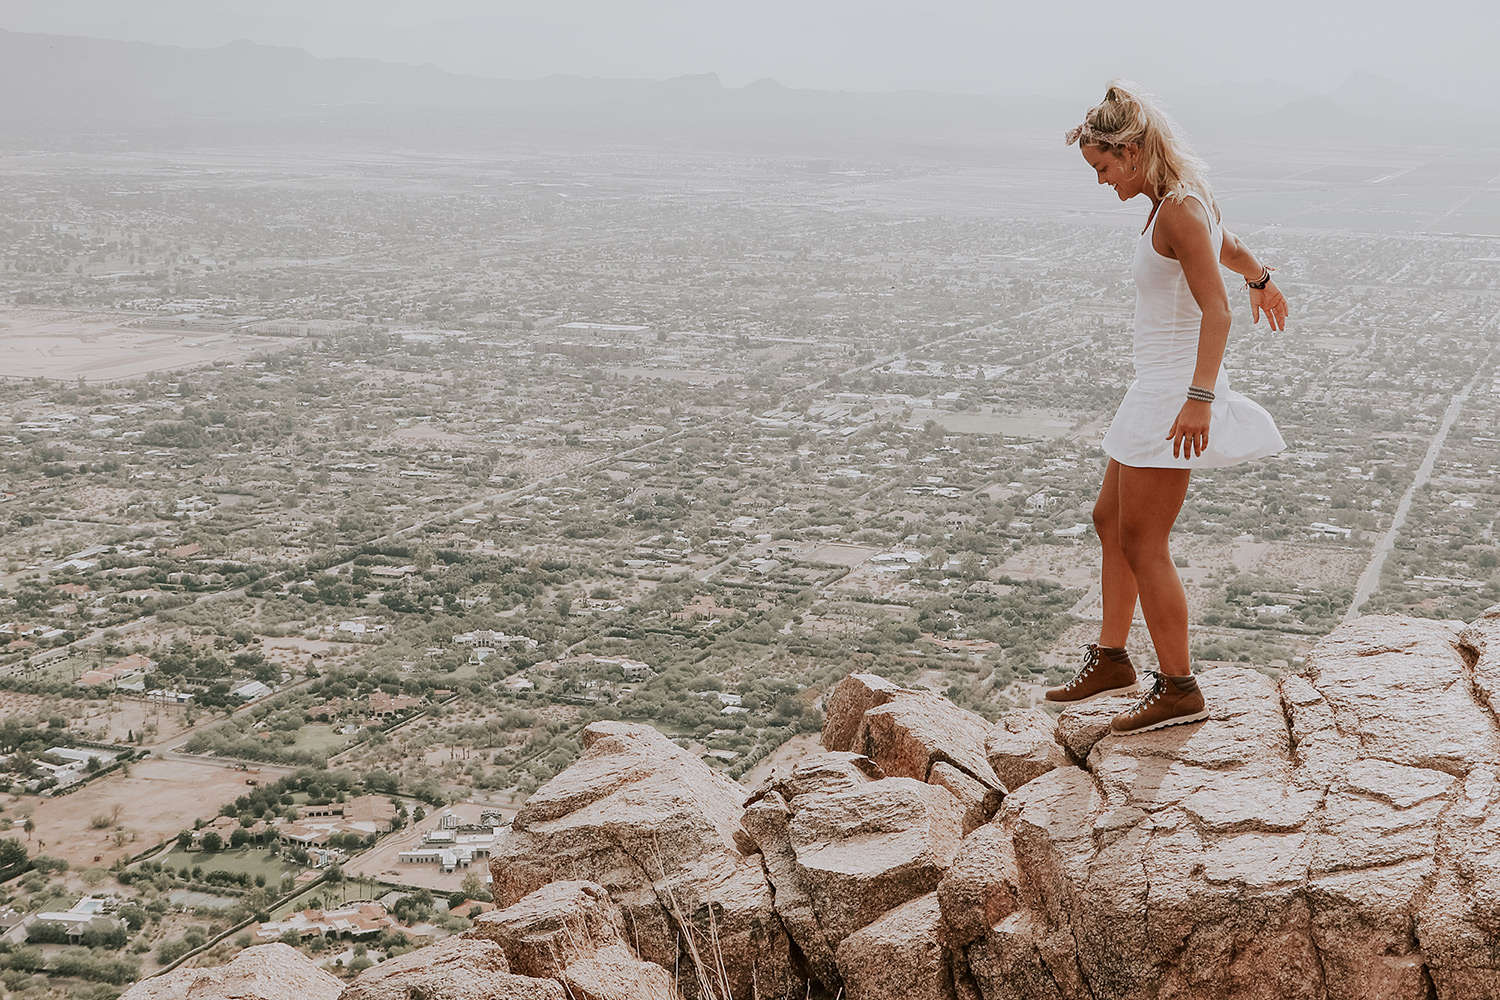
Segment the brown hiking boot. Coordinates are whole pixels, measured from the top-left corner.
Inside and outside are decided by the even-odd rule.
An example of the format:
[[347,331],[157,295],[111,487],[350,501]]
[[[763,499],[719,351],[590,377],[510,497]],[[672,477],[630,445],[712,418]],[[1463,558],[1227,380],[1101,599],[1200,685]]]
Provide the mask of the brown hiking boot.
[[1084,646],[1084,661],[1079,671],[1068,683],[1045,692],[1045,701],[1052,704],[1075,705],[1114,695],[1132,695],[1138,693],[1139,689],[1134,668],[1126,653],[1119,659],[1103,652],[1097,644],[1091,643]]
[[1130,710],[1112,719],[1110,726],[1112,732],[1119,735],[1141,733],[1176,725],[1197,722],[1208,718],[1209,714],[1204,698],[1194,678],[1157,674],[1151,687]]

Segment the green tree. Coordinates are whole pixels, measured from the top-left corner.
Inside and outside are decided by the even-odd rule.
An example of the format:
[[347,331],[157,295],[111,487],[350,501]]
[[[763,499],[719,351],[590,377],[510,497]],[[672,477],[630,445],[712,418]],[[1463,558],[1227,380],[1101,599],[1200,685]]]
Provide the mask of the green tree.
[[490,894],[485,888],[483,879],[478,872],[470,871],[461,882],[460,890],[466,900],[481,901],[487,902],[491,900]]
[[18,840],[7,838],[0,840],[0,871],[11,869],[25,864],[28,854],[26,846]]

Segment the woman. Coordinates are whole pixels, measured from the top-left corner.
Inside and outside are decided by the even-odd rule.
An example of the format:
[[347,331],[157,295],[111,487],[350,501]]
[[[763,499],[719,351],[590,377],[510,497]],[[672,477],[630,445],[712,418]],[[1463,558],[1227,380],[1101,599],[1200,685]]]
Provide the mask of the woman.
[[1160,665],[1160,673],[1132,708],[1111,720],[1114,733],[1137,733],[1202,720],[1210,714],[1190,669],[1186,597],[1169,550],[1169,533],[1183,503],[1192,469],[1233,465],[1273,454],[1286,446],[1268,412],[1230,387],[1221,364],[1232,319],[1221,265],[1244,278],[1255,323],[1264,312],[1272,330],[1283,330],[1288,304],[1265,267],[1237,237],[1223,229],[1202,163],[1175,133],[1169,117],[1134,85],[1117,80],[1065,141],[1078,144],[1087,163],[1122,201],[1144,194],[1153,205],[1135,249],[1132,269],[1137,288],[1133,343],[1136,375],[1102,443],[1109,460],[1092,518],[1103,546],[1103,619],[1098,641],[1087,646],[1083,665],[1071,682],[1046,692],[1046,701],[1067,705],[1140,690],[1125,646],[1138,597]]

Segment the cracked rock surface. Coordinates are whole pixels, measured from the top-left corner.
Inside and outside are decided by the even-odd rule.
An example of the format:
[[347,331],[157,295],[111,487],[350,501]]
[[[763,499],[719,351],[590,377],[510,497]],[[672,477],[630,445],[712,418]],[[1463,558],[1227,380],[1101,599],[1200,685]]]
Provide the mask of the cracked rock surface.
[[302,1000],[337,1000],[344,988],[339,980],[317,967],[301,953],[285,944],[279,942],[245,949],[226,965],[208,969],[182,968],[137,984],[123,994],[122,1000],[285,1000],[291,996]]
[[1481,683],[1500,669],[1500,620],[1487,615],[1458,638],[1440,623],[1371,616],[1339,628],[1310,654],[1305,674],[1271,678],[1249,669],[1219,669],[1199,675],[1213,712],[1206,723],[1124,738],[1102,735],[1106,707],[1066,713],[1057,737],[1081,764],[1056,767],[1011,791],[993,825],[1000,833],[971,834],[938,894],[948,926],[983,997],[1097,1000],[1132,997],[1471,1000],[1500,997],[1500,782],[1500,732]]
[[[362,972],[340,996],[338,1000],[487,1000],[502,996],[510,1000],[562,1000],[566,993],[558,982],[511,974],[504,951],[489,941],[450,938],[432,946],[386,960]],[[296,1000],[296,994],[287,993],[288,1000]]]

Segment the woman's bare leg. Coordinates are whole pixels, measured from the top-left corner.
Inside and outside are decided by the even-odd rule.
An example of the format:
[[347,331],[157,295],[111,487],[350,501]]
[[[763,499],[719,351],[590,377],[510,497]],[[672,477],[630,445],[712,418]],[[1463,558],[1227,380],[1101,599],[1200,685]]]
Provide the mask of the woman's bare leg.
[[[1182,507],[1190,477],[1190,470],[1118,466],[1119,547],[1132,574],[1145,620],[1155,648],[1162,674],[1190,676],[1187,603],[1184,590],[1169,550],[1169,533]],[[1110,610],[1106,602],[1106,622]]]
[[1097,645],[1107,647],[1125,647],[1131,629],[1137,600],[1137,582],[1121,547],[1119,479],[1121,466],[1111,459],[1107,465],[1101,489],[1093,511],[1093,522],[1102,545],[1101,585],[1103,617]]

